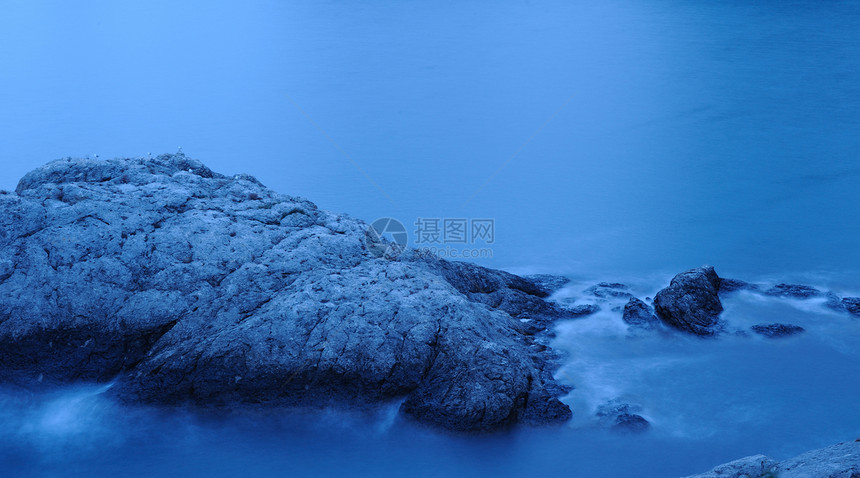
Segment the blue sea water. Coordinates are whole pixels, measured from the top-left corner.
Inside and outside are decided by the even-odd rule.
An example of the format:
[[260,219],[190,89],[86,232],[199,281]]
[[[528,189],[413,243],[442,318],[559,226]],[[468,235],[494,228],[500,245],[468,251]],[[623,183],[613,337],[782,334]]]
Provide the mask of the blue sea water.
[[[708,262],[722,275],[756,281],[809,283],[847,296],[860,293],[860,1],[622,0],[592,1],[417,2],[263,1],[245,2],[37,2],[2,0],[0,20],[0,188],[13,189],[21,175],[51,159],[68,156],[143,156],[181,150],[223,173],[249,172],[275,189],[366,220],[393,216],[413,231],[417,218],[494,219],[495,238],[481,264],[513,271],[563,273],[576,281],[565,293],[575,298],[586,285],[602,279],[633,283],[640,295],[652,294],[677,272]],[[767,453],[780,457],[860,436],[860,410],[851,398],[860,395],[858,322],[813,302],[779,301],[743,294],[727,299],[726,319],[740,327],[786,320],[808,328],[803,335],[778,341],[736,336],[702,343],[681,337],[629,339],[617,313],[607,310],[592,318],[559,325],[555,347],[569,354],[558,378],[578,387],[566,400],[574,407],[575,421],[559,430],[522,430],[492,437],[453,437],[415,428],[384,410],[370,417],[335,413],[284,416],[277,420],[215,419],[118,407],[88,386],[41,396],[7,389],[0,400],[0,467],[13,476],[212,476],[305,474],[314,475],[516,476],[534,470],[574,476],[674,476],[693,473],[744,454]],[[641,403],[653,429],[645,436],[617,436],[595,427],[587,418],[602,399],[627,396]]]

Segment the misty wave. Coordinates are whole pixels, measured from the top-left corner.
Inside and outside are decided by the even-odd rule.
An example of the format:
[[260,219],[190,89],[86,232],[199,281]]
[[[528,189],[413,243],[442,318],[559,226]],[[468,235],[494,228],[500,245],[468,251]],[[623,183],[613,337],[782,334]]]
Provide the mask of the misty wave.
[[[672,476],[692,473],[735,457],[758,452],[781,458],[852,437],[860,427],[856,370],[860,352],[852,344],[860,343],[858,319],[829,309],[823,300],[778,298],[741,290],[723,298],[727,332],[714,339],[701,339],[670,330],[634,331],[620,319],[625,298],[596,299],[582,292],[589,281],[575,281],[553,295],[556,301],[599,303],[601,311],[587,317],[559,322],[551,345],[565,355],[555,376],[575,388],[564,399],[574,411],[574,418],[564,426],[552,428],[520,428],[496,434],[460,436],[435,431],[412,424],[398,413],[399,402],[364,410],[306,409],[205,413],[117,404],[109,395],[110,384],[75,385],[38,393],[11,388],[0,389],[0,463],[15,476],[260,476],[381,475],[440,476],[518,476],[536,472],[612,476]],[[635,435],[614,433],[596,416],[601,406],[614,401],[632,404],[652,424],[647,433]],[[806,332],[791,337],[770,339],[742,332],[761,322],[787,322],[803,326]],[[633,281],[629,290],[643,297],[657,290],[659,282]]]

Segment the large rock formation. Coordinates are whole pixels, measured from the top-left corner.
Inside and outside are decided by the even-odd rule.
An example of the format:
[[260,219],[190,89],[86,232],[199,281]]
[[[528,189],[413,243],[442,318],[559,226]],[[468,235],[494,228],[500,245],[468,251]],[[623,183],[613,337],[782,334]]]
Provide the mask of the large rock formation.
[[403,411],[421,421],[457,430],[489,429],[518,421],[543,423],[567,420],[571,411],[557,399],[563,391],[552,379],[545,346],[536,344],[515,318],[557,313],[555,307],[541,300],[547,293],[528,280],[502,272],[407,254],[395,261],[377,258],[366,249],[364,222],[321,210],[307,200],[276,194],[248,175],[226,177],[181,154],[148,159],[55,161],[24,176],[14,193],[0,194],[0,379],[19,383],[117,380],[112,390],[125,400],[162,404],[229,405],[240,403],[295,405],[369,402],[404,397]]
[[675,275],[668,287],[658,292],[654,299],[654,307],[658,317],[671,326],[683,331],[699,335],[714,335],[719,321],[719,315],[723,309],[718,295],[720,287],[720,279],[712,266],[705,266]]
[[787,460],[779,462],[762,455],[746,457],[717,467],[709,472],[688,477],[686,478],[771,478],[775,477],[784,478],[860,478],[860,440],[853,442],[847,442],[829,447],[808,452]]

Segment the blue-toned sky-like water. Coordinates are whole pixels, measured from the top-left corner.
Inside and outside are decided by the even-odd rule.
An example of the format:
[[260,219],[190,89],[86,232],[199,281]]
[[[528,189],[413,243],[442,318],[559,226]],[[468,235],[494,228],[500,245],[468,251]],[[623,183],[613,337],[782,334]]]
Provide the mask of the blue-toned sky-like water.
[[[181,151],[226,174],[248,172],[276,191],[306,197],[323,207],[367,220],[390,216],[404,223],[413,237],[416,219],[494,219],[495,240],[479,263],[518,272],[559,272],[578,280],[566,293],[574,296],[595,280],[618,280],[633,284],[642,297],[665,285],[674,273],[709,262],[722,275],[751,280],[804,282],[845,295],[860,295],[860,3],[856,1],[624,0],[425,2],[412,1],[80,2],[0,0],[0,189],[11,189],[27,171],[55,158],[136,156]],[[860,435],[860,411],[850,397],[860,396],[858,323],[815,302],[784,302],[741,293],[727,301],[726,318],[739,327],[790,319],[808,329],[802,336],[776,341],[734,336],[710,342],[652,337],[629,339],[618,315],[607,309],[592,318],[559,325],[555,346],[569,355],[558,376],[578,388],[567,398],[576,419],[567,427],[480,438],[450,437],[416,429],[385,410],[370,418],[331,413],[271,420],[215,420],[143,410],[121,410],[90,387],[43,396],[7,390],[0,395],[0,465],[15,476],[239,476],[250,470],[257,476],[309,475],[515,476],[535,470],[573,476],[674,476],[693,473],[740,456],[768,452],[779,458]],[[602,399],[633,396],[654,426],[647,436],[618,436],[593,427],[587,418]]]
[[388,215],[410,225],[418,218],[494,218],[497,227],[491,267],[613,272],[674,271],[707,263],[741,274],[860,270],[860,9],[858,1],[661,1],[481,2],[125,2],[95,1],[79,3],[5,1],[0,19],[0,161],[0,187],[12,189],[24,173],[52,159],[68,156],[139,156],[182,150],[226,174],[249,172],[280,192],[304,196],[324,207],[371,221]]

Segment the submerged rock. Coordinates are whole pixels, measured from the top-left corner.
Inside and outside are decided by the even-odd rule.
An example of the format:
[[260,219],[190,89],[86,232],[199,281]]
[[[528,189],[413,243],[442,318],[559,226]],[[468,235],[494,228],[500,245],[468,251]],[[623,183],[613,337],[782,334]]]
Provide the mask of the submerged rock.
[[833,310],[841,312],[846,310],[845,306],[841,297],[830,291],[826,293],[826,299],[825,306]]
[[860,478],[860,442],[845,442],[836,445],[808,452],[786,460],[779,462],[762,455],[746,457],[717,467],[709,472],[690,476],[686,478],[723,478],[732,477],[741,478],[745,477],[752,478]]
[[657,316],[665,323],[680,330],[698,335],[714,335],[717,331],[719,316],[723,309],[718,295],[720,287],[720,279],[712,266],[705,266],[681,273],[675,276],[668,287],[663,289],[657,293],[654,299],[654,306]]
[[58,160],[25,175],[14,194],[0,195],[0,380],[22,383],[117,380],[111,391],[126,401],[206,406],[355,404],[405,397],[402,411],[420,421],[456,430],[484,430],[516,422],[544,423],[568,420],[571,411],[557,398],[563,391],[551,377],[551,354],[524,332],[519,318],[558,314],[559,308],[542,300],[548,292],[527,279],[481,267],[406,254],[397,260],[378,258],[367,249],[364,222],[321,210],[307,200],[275,193],[248,175],[226,177],[196,161],[179,154],[150,159]]
[[842,299],[842,303],[845,310],[852,314],[860,316],[860,297],[846,297]]
[[641,408],[640,406],[628,404],[616,399],[608,402],[598,408],[596,415],[603,426],[607,426],[611,429],[618,432],[639,433],[646,431],[650,428],[650,424],[645,418],[638,414]]
[[583,292],[601,298],[626,298],[634,296],[629,292],[629,288],[625,284],[619,283],[602,282],[590,287]]
[[764,324],[752,325],[751,330],[756,333],[771,338],[782,337],[796,334],[806,331],[802,327],[790,324],[785,324],[776,323],[772,324]]
[[641,433],[648,430],[650,427],[650,423],[642,416],[635,414],[622,413],[616,418],[616,422],[612,429],[619,431],[637,433]]
[[821,291],[810,286],[794,284],[786,284],[779,284],[763,292],[767,295],[802,299],[806,299],[816,297],[823,295]]
[[593,304],[582,304],[580,305],[564,308],[564,312],[569,316],[576,317],[580,317],[593,314],[601,310],[600,306]]
[[740,280],[735,279],[721,278],[720,281],[719,292],[722,293],[732,292],[740,290],[757,290],[758,286],[757,285]]
[[629,325],[640,328],[652,328],[657,326],[659,322],[651,307],[641,300],[637,298],[631,298],[624,307],[622,320]]

